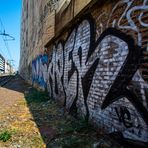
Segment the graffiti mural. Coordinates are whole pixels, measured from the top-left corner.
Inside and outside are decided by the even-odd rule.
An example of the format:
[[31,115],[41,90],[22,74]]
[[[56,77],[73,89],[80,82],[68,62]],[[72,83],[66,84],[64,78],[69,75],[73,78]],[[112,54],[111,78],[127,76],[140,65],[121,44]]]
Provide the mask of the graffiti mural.
[[46,88],[47,86],[47,82],[46,84],[47,80],[47,70],[48,56],[46,55],[42,55],[38,56],[33,62],[32,60],[32,79],[33,83],[35,83],[39,84],[39,86],[43,87],[41,88]]
[[[98,19],[94,19],[93,13],[84,17],[82,20],[78,22],[68,35],[66,40],[60,40],[55,43],[51,51],[51,58],[47,55],[42,55],[36,58],[32,63],[32,76],[33,82],[38,84],[48,90],[50,96],[61,102],[69,112],[76,110],[78,114],[80,114],[88,120],[93,120],[100,126],[110,132],[114,132],[118,131],[122,132],[125,137],[148,142],[148,97],[147,70],[148,40],[144,35],[143,30],[148,31],[148,23],[145,21],[148,16],[148,4],[147,0],[136,1],[132,0],[122,0],[115,5],[110,13],[105,12],[98,16]],[[108,19],[102,22],[102,17]]]

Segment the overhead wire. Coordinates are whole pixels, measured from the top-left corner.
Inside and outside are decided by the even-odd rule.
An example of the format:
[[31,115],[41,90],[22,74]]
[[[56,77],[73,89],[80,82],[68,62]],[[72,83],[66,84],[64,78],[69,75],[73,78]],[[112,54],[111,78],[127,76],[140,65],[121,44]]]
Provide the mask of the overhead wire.
[[10,52],[8,43],[5,35],[5,28],[2,22],[1,17],[0,19],[1,29],[2,31],[0,33],[4,34],[3,36],[2,34],[2,38],[5,46],[7,50],[7,52],[9,56],[10,59],[13,60],[12,57],[11,52]]
[[1,30],[5,31],[5,29],[1,19],[0,17]]
[[4,36],[2,36],[5,46],[7,50],[8,54],[10,58],[11,60],[12,58],[9,48],[8,42],[6,41],[6,37]]
[[[0,28],[0,34],[4,31],[4,27],[2,22],[0,18],[0,26],[1,30]],[[2,49],[0,47],[0,52],[1,52],[4,57],[6,55],[4,54]],[[3,30],[3,31],[2,32],[2,30]]]

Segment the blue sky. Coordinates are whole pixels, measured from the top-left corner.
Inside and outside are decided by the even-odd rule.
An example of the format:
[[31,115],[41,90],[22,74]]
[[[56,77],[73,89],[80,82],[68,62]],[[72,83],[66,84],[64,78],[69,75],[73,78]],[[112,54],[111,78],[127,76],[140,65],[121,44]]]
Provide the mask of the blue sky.
[[[13,58],[15,67],[16,68],[18,69],[19,64],[20,50],[20,31],[21,13],[21,2],[22,4],[21,0],[0,0],[0,18],[3,24],[6,33],[9,34],[15,38],[15,40],[13,41],[7,41],[9,47],[10,55],[8,52],[1,35],[0,36],[0,53],[9,60],[12,60]],[[2,28],[0,23],[0,25],[0,32],[3,30],[1,30]]]

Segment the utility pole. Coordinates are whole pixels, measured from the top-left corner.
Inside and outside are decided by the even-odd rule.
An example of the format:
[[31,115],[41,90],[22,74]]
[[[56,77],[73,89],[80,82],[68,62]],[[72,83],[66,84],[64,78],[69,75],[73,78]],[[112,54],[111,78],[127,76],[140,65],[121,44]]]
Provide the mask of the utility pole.
[[0,33],[0,35],[8,37],[10,39],[5,39],[6,42],[6,40],[9,41],[14,40],[16,39],[12,36],[10,36],[10,35],[5,33],[5,29],[3,33]]

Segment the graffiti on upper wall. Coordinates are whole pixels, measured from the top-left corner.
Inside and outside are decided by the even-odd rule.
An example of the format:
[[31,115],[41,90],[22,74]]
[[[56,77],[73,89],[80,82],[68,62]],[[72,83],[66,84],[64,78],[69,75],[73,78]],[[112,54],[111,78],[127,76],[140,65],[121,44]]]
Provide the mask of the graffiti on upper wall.
[[[86,119],[95,120],[105,126],[112,132],[118,130],[123,132],[125,136],[131,138],[134,134],[136,139],[146,141],[148,140],[148,136],[146,131],[148,131],[148,120],[147,116],[148,112],[148,98],[147,69],[147,46],[148,44],[146,38],[143,34],[142,29],[147,31],[148,23],[145,21],[148,16],[148,9],[147,0],[140,1],[137,3],[133,0],[124,0],[117,3],[108,17],[109,18],[105,25],[101,25],[101,19],[105,14],[101,14],[98,19],[100,23],[100,31],[95,25],[96,23],[92,16],[85,17],[70,33],[65,41],[59,41],[53,46],[51,59],[46,55],[37,57],[32,63],[33,82],[36,82],[49,91],[49,95],[53,97],[64,105],[65,105],[66,109],[70,111],[76,109],[78,113],[85,115]],[[112,125],[113,123],[117,123],[118,120],[119,124]],[[138,18],[138,22],[134,20]]]

